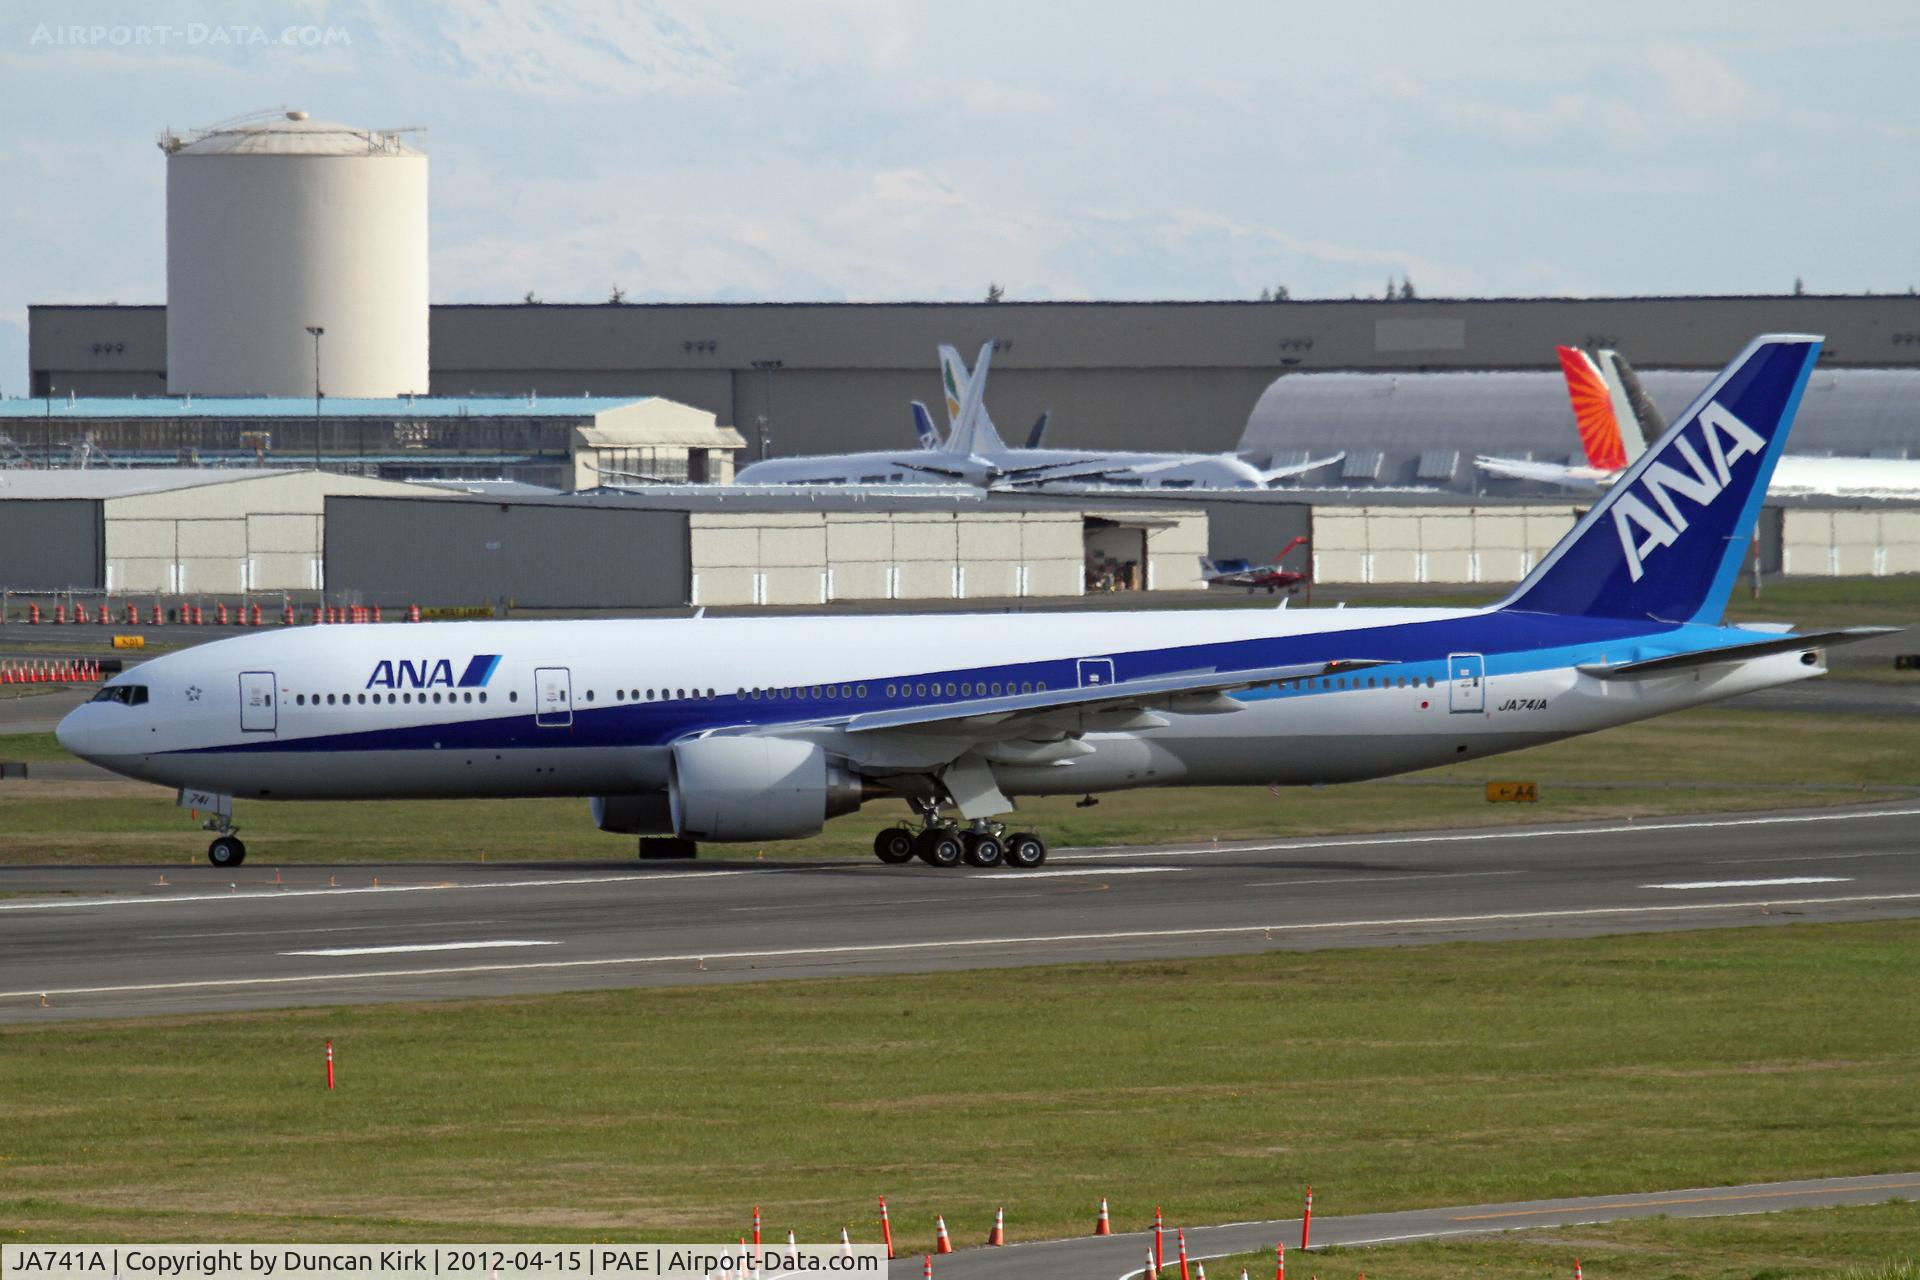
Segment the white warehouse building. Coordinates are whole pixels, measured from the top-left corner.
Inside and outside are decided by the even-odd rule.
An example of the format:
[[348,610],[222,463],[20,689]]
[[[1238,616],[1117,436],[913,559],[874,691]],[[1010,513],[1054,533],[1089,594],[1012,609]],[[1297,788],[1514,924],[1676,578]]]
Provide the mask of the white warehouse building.
[[395,132],[368,131],[309,119],[305,112],[293,111],[267,118],[245,118],[183,136],[164,134],[160,144],[167,157],[167,390],[174,396],[314,396],[316,382],[329,397],[395,397],[429,390],[427,158]]
[[393,481],[311,471],[197,468],[139,470],[17,470],[0,472],[0,587],[15,591],[101,591],[142,595],[235,595],[251,591],[312,591],[324,588],[324,503],[329,495],[436,497],[439,491]]

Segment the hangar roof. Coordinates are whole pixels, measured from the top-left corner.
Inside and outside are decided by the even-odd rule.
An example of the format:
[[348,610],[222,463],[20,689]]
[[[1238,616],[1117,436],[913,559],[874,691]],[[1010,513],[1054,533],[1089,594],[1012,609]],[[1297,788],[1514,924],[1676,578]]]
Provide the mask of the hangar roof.
[[[66,400],[57,396],[51,399],[0,399],[0,420],[20,421],[49,417],[69,419],[205,419],[311,418],[316,410],[312,397],[80,397]],[[320,416],[338,418],[368,417],[377,419],[475,417],[589,419],[608,412],[658,400],[652,396],[570,397],[483,396],[479,397],[321,398]]]

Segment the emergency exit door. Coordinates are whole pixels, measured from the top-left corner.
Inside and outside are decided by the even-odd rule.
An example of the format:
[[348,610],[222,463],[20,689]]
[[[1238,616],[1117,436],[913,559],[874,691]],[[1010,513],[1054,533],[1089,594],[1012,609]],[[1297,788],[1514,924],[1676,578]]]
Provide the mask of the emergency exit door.
[[546,667],[536,669],[535,710],[536,725],[542,727],[570,727],[572,716],[570,673],[568,668]]

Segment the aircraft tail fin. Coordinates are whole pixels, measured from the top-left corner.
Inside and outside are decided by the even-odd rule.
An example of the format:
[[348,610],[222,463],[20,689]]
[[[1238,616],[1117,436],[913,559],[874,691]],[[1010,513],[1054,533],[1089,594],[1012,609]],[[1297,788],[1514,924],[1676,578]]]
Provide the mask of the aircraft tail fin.
[[920,448],[924,450],[938,450],[943,446],[944,442],[930,415],[928,408],[922,401],[912,401],[911,407],[916,437]]
[[1757,338],[1717,376],[1666,433],[1624,473],[1500,607],[1535,612],[1654,619],[1671,622],[1719,622],[1823,339],[1813,335],[1764,335]]
[[1622,470],[1630,461],[1623,444],[1618,412],[1600,370],[1586,352],[1576,347],[1560,346],[1556,348],[1565,379],[1583,450],[1590,466],[1605,471]]
[[1037,449],[1043,446],[1045,436],[1050,424],[1051,409],[1043,412],[1034,424],[1030,431],[1024,447],[1028,449]]
[[1615,404],[1629,463],[1645,450],[1647,439],[1656,439],[1666,431],[1668,424],[1643,387],[1636,373],[1624,357],[1614,350],[1606,349],[1598,353],[1599,367]]
[[[943,371],[943,383],[948,389],[950,412],[954,414],[946,451],[963,456],[1001,451],[1005,448],[984,406],[984,398],[994,345],[989,342],[982,345],[970,376],[956,349],[942,344],[939,350]],[[960,395],[954,396],[954,387],[960,387]]]

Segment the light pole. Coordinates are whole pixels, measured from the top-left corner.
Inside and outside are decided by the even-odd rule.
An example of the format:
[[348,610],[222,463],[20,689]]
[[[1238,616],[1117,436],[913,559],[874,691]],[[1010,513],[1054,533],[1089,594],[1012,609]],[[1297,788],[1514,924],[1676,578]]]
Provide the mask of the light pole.
[[769,456],[770,442],[769,429],[772,417],[771,392],[771,372],[783,368],[784,362],[778,359],[752,360],[751,367],[763,373],[763,412],[757,416],[759,455],[763,460]]
[[322,391],[320,377],[320,340],[325,332],[324,326],[308,325],[305,331],[313,336],[314,344],[314,468],[318,471],[321,465],[320,453],[321,409]]

